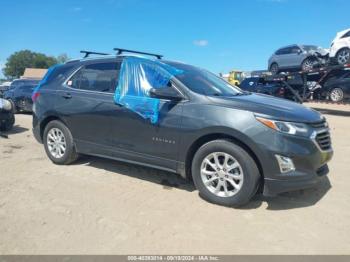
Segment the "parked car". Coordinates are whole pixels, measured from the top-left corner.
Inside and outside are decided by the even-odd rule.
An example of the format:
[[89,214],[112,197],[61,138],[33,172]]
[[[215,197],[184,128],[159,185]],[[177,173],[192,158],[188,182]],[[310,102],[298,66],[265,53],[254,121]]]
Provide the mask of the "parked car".
[[7,131],[11,130],[15,122],[15,119],[14,114],[12,108],[12,104],[7,100],[0,98],[0,131]]
[[332,41],[330,51],[330,58],[331,60],[335,60],[338,64],[345,64],[350,63],[350,28],[348,29],[347,29],[337,33],[335,39]]
[[11,82],[4,82],[6,83],[2,83],[0,86],[0,98],[4,98],[3,97],[4,92],[8,90],[11,84]]
[[33,105],[31,97],[32,93],[34,89],[38,84],[40,80],[39,80],[18,79],[20,80],[14,80],[8,90],[5,91],[3,97],[6,99],[10,100],[10,101],[14,106],[14,112],[20,112],[18,111],[28,112],[32,112],[32,105]]
[[[315,186],[328,171],[327,163],[332,157],[333,153],[328,125],[325,119],[320,113],[296,103],[264,95],[245,92],[206,70],[182,63],[163,60],[155,60],[124,55],[84,59],[72,61],[49,70],[44,79],[33,94],[33,132],[36,139],[43,144],[48,157],[54,164],[65,165],[72,163],[82,154],[104,157],[147,166],[176,173],[193,180],[202,197],[211,202],[222,205],[233,206],[245,205],[260,188],[264,195],[272,196],[282,192],[301,189]],[[158,112],[157,118],[148,118],[153,112]],[[143,108],[150,108],[144,115],[139,112]],[[128,98],[125,102],[117,102],[121,97]],[[148,105],[151,101],[154,111]],[[158,86],[154,82],[163,84]]]
[[304,71],[313,69],[315,65],[320,65],[325,64],[328,60],[328,50],[312,45],[288,45],[290,46],[283,47],[279,49],[269,58],[268,63],[268,67],[269,71],[275,74],[279,73],[280,71],[293,70],[304,70]]
[[345,100],[350,98],[350,71],[346,70],[342,70],[341,72],[337,72],[337,73],[327,78],[324,82],[321,89],[321,93],[322,97],[329,97],[330,100],[334,102],[341,102]]

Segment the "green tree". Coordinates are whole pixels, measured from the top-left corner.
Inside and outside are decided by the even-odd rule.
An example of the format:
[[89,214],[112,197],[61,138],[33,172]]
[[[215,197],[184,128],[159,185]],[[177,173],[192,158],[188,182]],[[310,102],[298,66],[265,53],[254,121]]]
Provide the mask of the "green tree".
[[43,68],[45,69],[57,63],[57,58],[50,56],[46,56],[45,54],[33,52],[29,50],[21,50],[13,54],[8,58],[4,68],[3,72],[6,77],[13,78],[17,78],[23,75],[25,68]]
[[62,64],[68,61],[69,60],[71,59],[66,55],[68,54],[64,53],[62,55],[61,53],[58,57],[57,55],[56,61],[57,59],[57,63]]

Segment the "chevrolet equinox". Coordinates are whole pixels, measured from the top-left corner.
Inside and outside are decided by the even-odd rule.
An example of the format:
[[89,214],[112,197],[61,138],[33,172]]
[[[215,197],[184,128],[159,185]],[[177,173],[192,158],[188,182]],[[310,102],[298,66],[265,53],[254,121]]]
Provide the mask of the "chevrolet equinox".
[[116,103],[114,99],[123,61],[132,54],[121,54],[114,56],[99,56],[70,61],[50,69],[32,95],[33,103],[33,130],[35,138],[43,144],[48,157],[55,164],[66,165],[75,161],[80,154],[98,156],[156,168],[180,174],[184,178],[192,179],[201,196],[212,203],[234,207],[246,204],[259,190],[265,195],[272,196],[283,192],[313,187],[329,172],[327,163],[332,157],[333,153],[328,125],[325,119],[320,113],[296,103],[260,94],[245,92],[203,69],[183,63],[157,59],[162,63],[182,71],[171,79],[168,84],[159,89],[149,88],[147,95],[151,98],[159,99],[159,119],[157,123],[152,123],[127,107]]

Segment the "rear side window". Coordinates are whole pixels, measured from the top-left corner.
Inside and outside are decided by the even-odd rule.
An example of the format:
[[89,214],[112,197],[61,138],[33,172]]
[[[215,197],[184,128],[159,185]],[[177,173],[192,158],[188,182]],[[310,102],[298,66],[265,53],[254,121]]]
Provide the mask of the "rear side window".
[[113,93],[116,87],[119,75],[120,67],[120,63],[116,62],[109,63],[101,63],[91,64],[83,67],[75,74],[71,78],[66,84],[72,88],[84,90],[100,92],[104,92]]
[[344,35],[341,37],[344,38],[350,37],[350,31],[349,31]]
[[282,48],[277,51],[276,50],[276,55],[280,55],[289,54],[291,52],[291,48],[289,47],[287,48]]

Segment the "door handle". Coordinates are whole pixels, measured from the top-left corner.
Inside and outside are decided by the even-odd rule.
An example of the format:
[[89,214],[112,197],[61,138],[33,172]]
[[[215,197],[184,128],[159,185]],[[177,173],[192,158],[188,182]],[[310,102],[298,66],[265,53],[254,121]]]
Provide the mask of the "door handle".
[[73,96],[69,93],[67,93],[61,96],[66,99],[71,99],[72,97]]

